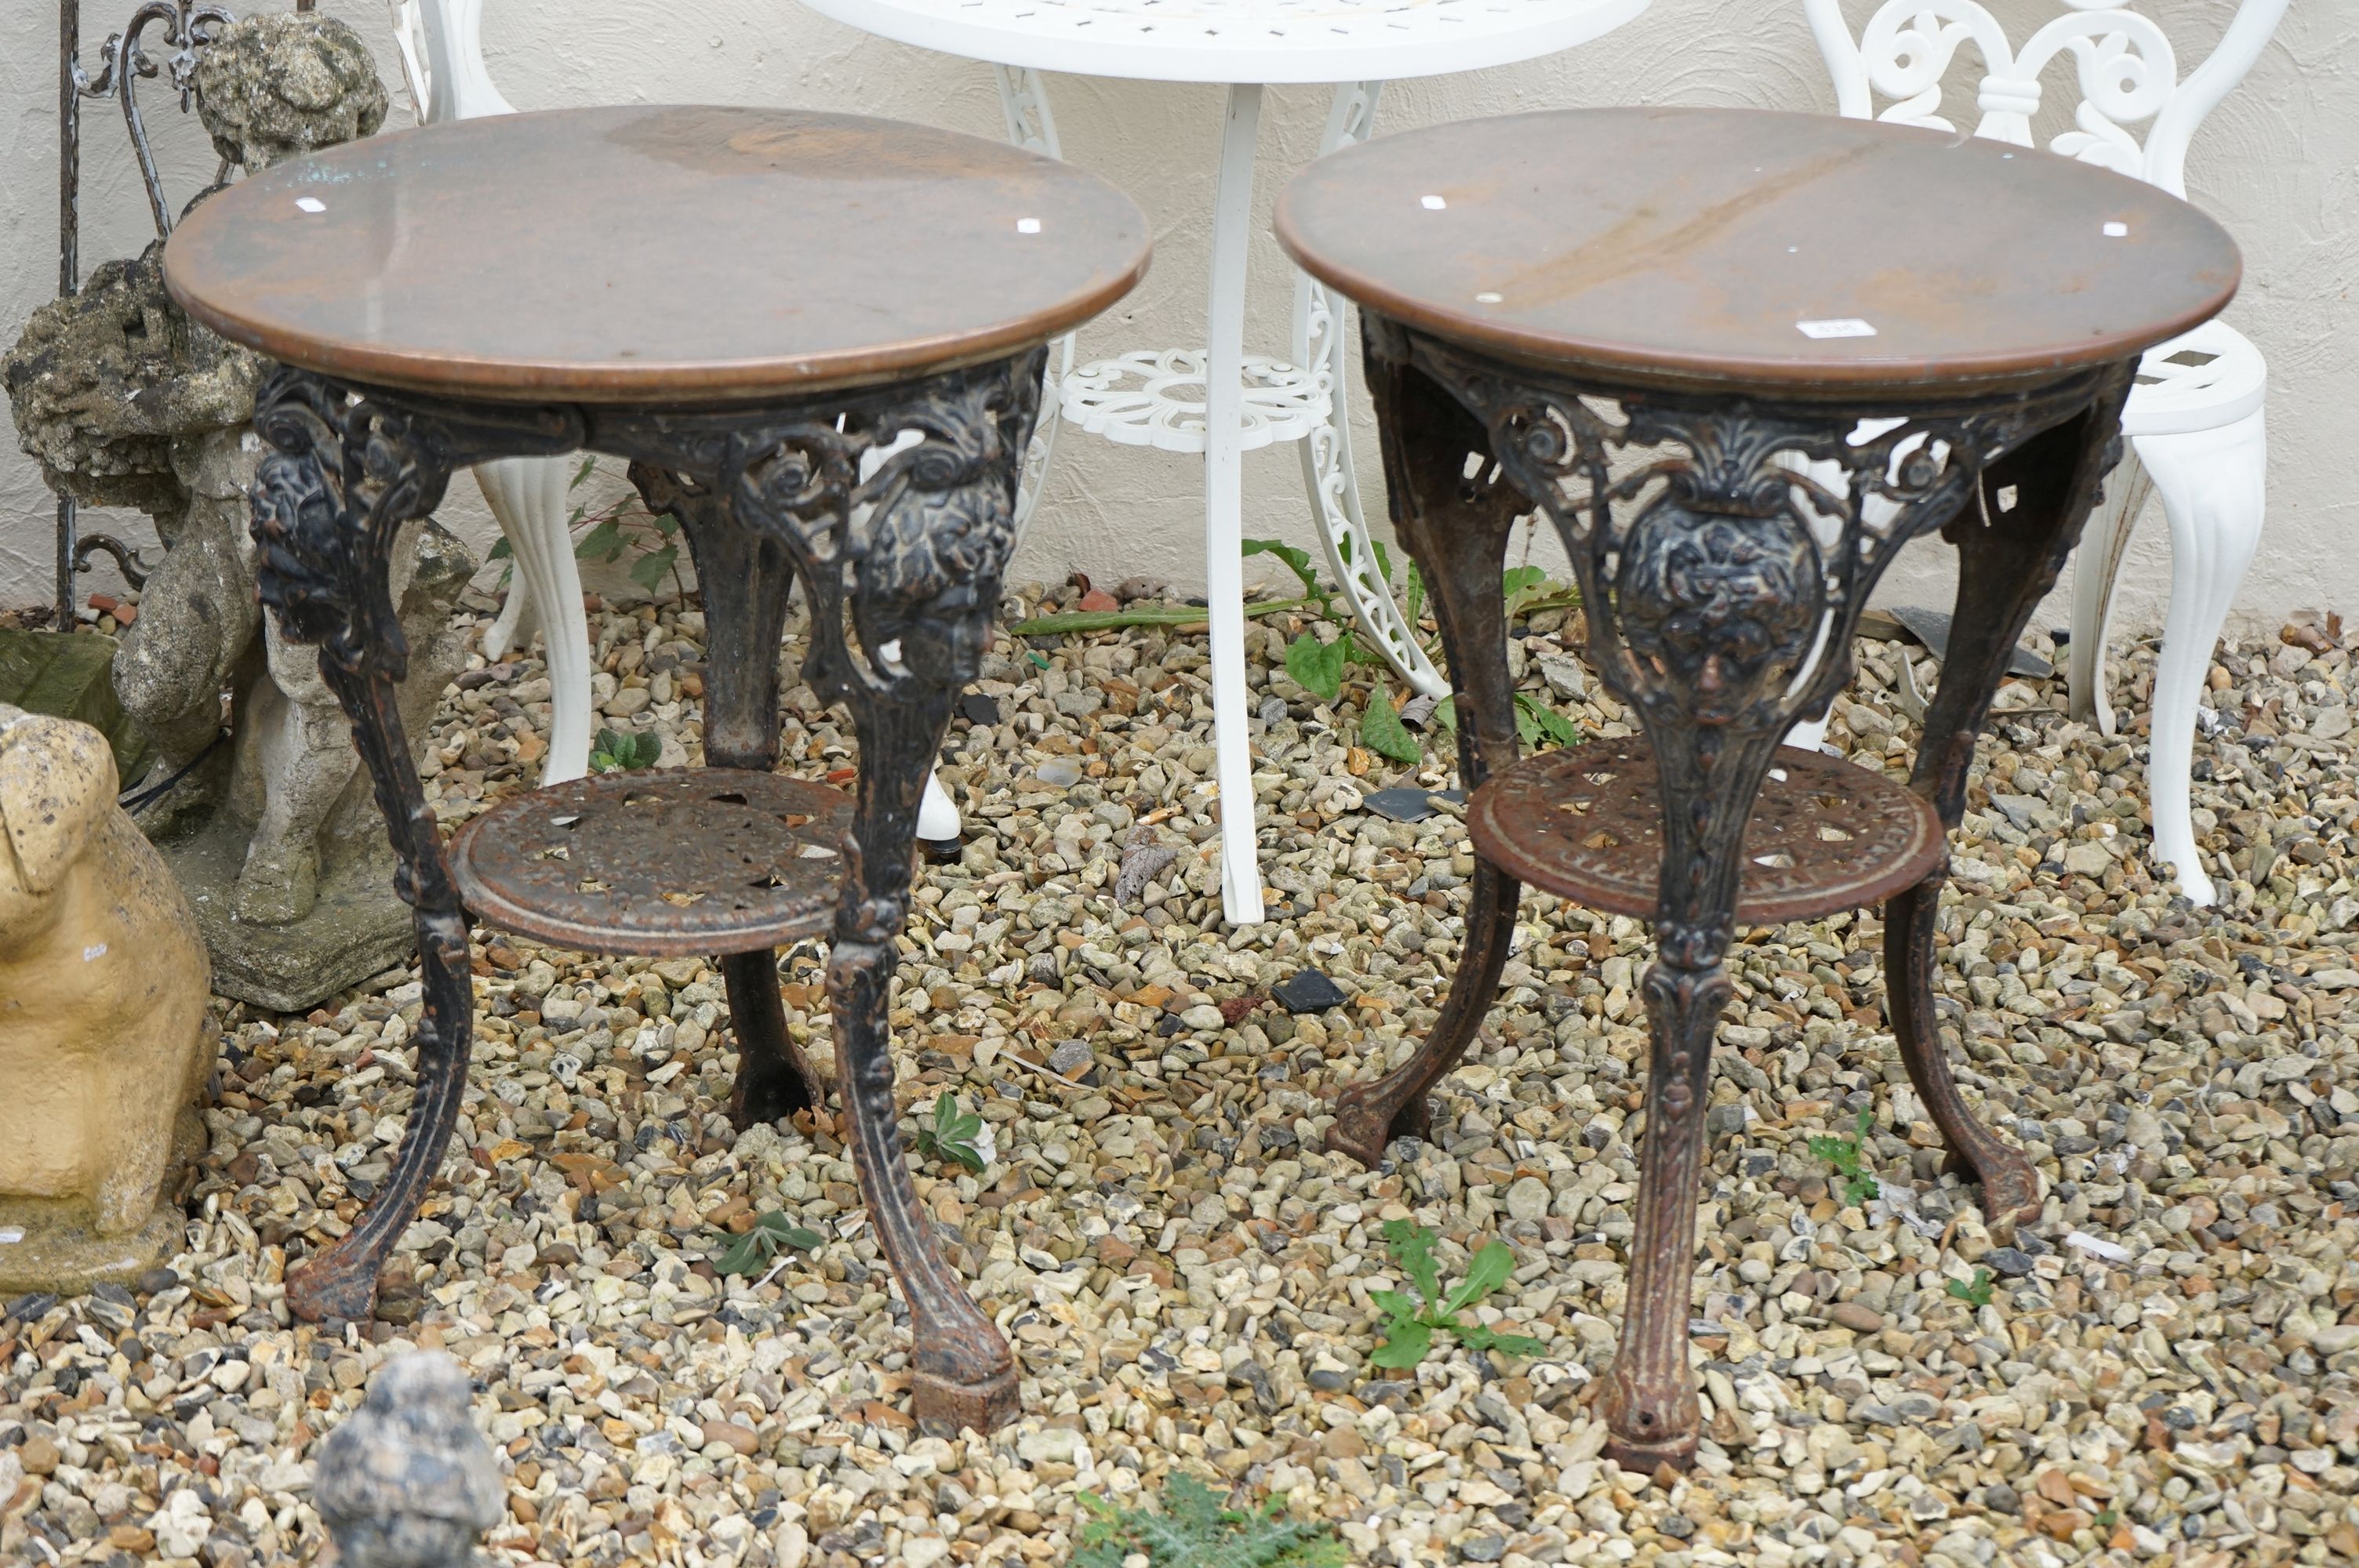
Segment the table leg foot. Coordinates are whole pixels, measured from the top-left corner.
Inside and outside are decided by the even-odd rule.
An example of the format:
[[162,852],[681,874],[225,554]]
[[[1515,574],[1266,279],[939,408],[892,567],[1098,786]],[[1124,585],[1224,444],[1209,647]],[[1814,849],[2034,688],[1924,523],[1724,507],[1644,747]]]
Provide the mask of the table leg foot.
[[1357,1083],[1345,1087],[1334,1100],[1334,1119],[1324,1138],[1326,1152],[1346,1155],[1370,1170],[1380,1165],[1391,1142],[1399,1138],[1427,1138],[1430,1130],[1430,1100],[1420,1092],[1396,1111],[1386,1094],[1389,1079],[1373,1083]]
[[1334,1101],[1335,1119],[1325,1136],[1326,1150],[1347,1155],[1372,1170],[1381,1162],[1392,1140],[1430,1135],[1430,1089],[1457,1064],[1477,1033],[1495,998],[1512,935],[1520,886],[1487,862],[1478,861],[1472,886],[1467,940],[1450,992],[1431,1030],[1409,1060],[1379,1080],[1347,1085]]
[[721,960],[741,1063],[727,1110],[733,1126],[741,1133],[755,1125],[782,1120],[799,1110],[814,1109],[823,1103],[826,1085],[805,1054],[788,1034],[773,953],[767,950],[727,956]]
[[[1680,1472],[1691,1470],[1700,1447],[1698,1408],[1690,1399],[1682,1433],[1657,1443],[1623,1436],[1625,1426],[1635,1423],[1634,1406],[1616,1408],[1609,1404],[1605,1410],[1610,1433],[1603,1454],[1626,1472],[1650,1476],[1666,1465]],[[1680,1419],[1673,1414],[1650,1414],[1643,1419],[1658,1420],[1669,1425]]]
[[2040,1181],[2027,1157],[1973,1116],[1959,1091],[1933,1010],[1933,939],[1941,881],[1937,878],[1894,897],[1886,907],[1886,962],[1890,1020],[1911,1082],[1951,1151],[1950,1168],[1982,1184],[1984,1215],[1993,1222],[2036,1219],[2041,1208]]
[[1019,1381],[1013,1364],[1006,1364],[972,1380],[919,1368],[912,1379],[912,1414],[920,1422],[938,1422],[953,1429],[971,1429],[987,1433],[1013,1421],[1020,1414]]

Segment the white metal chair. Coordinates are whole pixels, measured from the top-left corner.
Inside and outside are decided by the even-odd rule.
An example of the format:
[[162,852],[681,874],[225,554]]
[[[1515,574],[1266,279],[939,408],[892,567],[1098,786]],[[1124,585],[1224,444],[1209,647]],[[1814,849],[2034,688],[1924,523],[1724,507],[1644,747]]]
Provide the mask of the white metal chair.
[[[552,693],[549,746],[541,778],[543,786],[582,776],[587,771],[593,712],[586,614],[569,524],[568,495],[577,460],[561,457],[502,460],[475,466],[478,485],[512,550],[516,568],[507,600],[483,641],[486,654],[495,658],[528,638],[527,613],[541,622]],[[482,0],[390,0],[395,37],[407,84],[420,124],[516,113],[492,82],[481,53]],[[918,838],[931,844],[954,844],[962,831],[957,809],[935,776],[929,773],[918,823]]]
[[[2214,643],[2256,546],[2265,511],[2265,362],[2250,341],[2217,319],[2145,354],[2122,424],[2131,449],[2111,481],[2105,505],[2091,517],[2076,564],[2068,679],[2071,710],[2113,735],[2115,719],[2104,693],[2104,654],[2114,583],[2135,520],[2148,493],[2159,493],[2173,542],[2173,584],[2152,704],[2148,784],[2158,859],[2169,863],[2192,902],[2212,903],[2216,891],[2198,860],[2190,814],[2189,778],[2195,717]],[[2242,0],[2213,52],[2182,79],[2170,41],[2153,21],[2117,0],[2071,0],[2017,49],[1992,13],[1975,0],[1884,0],[1854,38],[1837,0],[1801,0],[1845,115],[1955,130],[1941,114],[1943,81],[1963,46],[1971,45],[1983,68],[1975,85],[1976,135],[2029,147],[2045,70],[2070,57],[2080,94],[2072,128],[2051,139],[2051,150],[2137,177],[2184,198],[2184,162],[2194,129],[2258,59],[2289,0]]]

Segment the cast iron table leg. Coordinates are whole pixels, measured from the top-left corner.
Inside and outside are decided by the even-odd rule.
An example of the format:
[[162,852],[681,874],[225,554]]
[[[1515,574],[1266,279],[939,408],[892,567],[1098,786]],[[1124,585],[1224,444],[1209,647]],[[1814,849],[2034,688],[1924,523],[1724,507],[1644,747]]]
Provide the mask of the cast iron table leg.
[[[1975,746],[2010,656],[2038,603],[2052,587],[2120,450],[2117,397],[2031,438],[1991,464],[1981,478],[1982,505],[1959,514],[1943,532],[1961,552],[1952,635],[1937,692],[1929,706],[1910,781],[1952,832],[1960,826]],[[1975,1118],[1959,1095],[1934,1012],[1933,947],[1944,870],[1887,903],[1884,952],[1889,1016],[1910,1078],[1951,1151],[1951,1162],[1971,1172],[1984,1185],[1985,1216],[1995,1224],[2035,1218],[2042,1206],[2038,1176],[2026,1157]]]
[[[770,773],[778,760],[778,651],[793,580],[793,558],[782,541],[740,525],[710,490],[647,464],[633,463],[630,474],[650,510],[677,516],[689,543],[704,603],[708,656],[703,731],[707,765]],[[740,1062],[727,1113],[738,1131],[821,1104],[824,1083],[788,1032],[773,949],[722,955],[720,959]]]
[[[1368,358],[1373,401],[1388,438],[1383,444],[1389,508],[1397,537],[1415,560],[1431,593],[1454,688],[1461,786],[1470,792],[1518,756],[1513,691],[1506,657],[1506,620],[1498,585],[1509,538],[1524,496],[1501,480],[1488,456],[1488,432],[1449,394],[1408,365]],[[1351,1084],[1339,1094],[1325,1146],[1375,1168],[1393,1138],[1426,1136],[1430,1124],[1429,1090],[1460,1061],[1492,1004],[1508,952],[1519,895],[1518,883],[1479,857],[1471,885],[1464,945],[1448,995],[1427,1037],[1408,1060],[1378,1080]],[[1465,476],[1472,457],[1481,471]]]
[[353,1228],[287,1280],[288,1308],[304,1320],[367,1318],[373,1313],[379,1274],[440,1166],[464,1094],[473,1024],[468,920],[443,856],[439,826],[413,766],[395,697],[408,653],[388,592],[388,565],[398,538],[439,503],[451,472],[484,457],[566,450],[578,432],[562,416],[529,409],[489,416],[490,429],[463,427],[398,407],[349,397],[342,388],[310,373],[281,368],[262,387],[254,425],[272,450],[259,467],[252,527],[261,550],[259,592],[289,641],[320,644],[321,675],[349,716],[397,856],[396,892],[416,913],[424,1005],[416,1034],[417,1090],[390,1172]]
[[[886,1011],[912,884],[917,807],[957,693],[977,673],[1012,546],[1019,471],[1036,414],[1046,350],[1015,358],[919,382],[833,395],[772,409],[671,414],[593,411],[594,446],[625,452],[647,470],[709,489],[717,508],[696,547],[733,537],[731,559],[746,562],[755,538],[783,548],[804,585],[812,620],[805,678],[821,697],[846,704],[860,741],[861,768],[828,979],[846,1133],[870,1215],[911,1311],[917,1368],[913,1403],[919,1418],[990,1431],[1018,1410],[1017,1373],[1006,1343],[941,1257],[912,1186],[900,1141]],[[777,643],[774,625],[739,656],[748,668]]]

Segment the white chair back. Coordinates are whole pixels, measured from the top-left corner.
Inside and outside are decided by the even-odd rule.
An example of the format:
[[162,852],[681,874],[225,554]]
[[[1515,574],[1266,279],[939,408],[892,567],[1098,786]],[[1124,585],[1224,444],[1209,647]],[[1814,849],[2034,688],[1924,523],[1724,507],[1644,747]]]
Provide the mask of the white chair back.
[[[2033,146],[2032,121],[2041,108],[2044,73],[2070,57],[2079,94],[2072,129],[2051,139],[2051,150],[2147,180],[2183,198],[2186,150],[2200,122],[2247,72],[2267,43],[2290,0],[2243,0],[2212,55],[2182,80],[2170,41],[2153,20],[2117,0],[2061,0],[2062,9],[2016,48],[1991,10],[1976,0],[1883,0],[1855,38],[1844,20],[1841,0],[1802,0],[1834,85],[1842,115],[1956,130],[1940,114],[1943,83],[1962,46],[1971,45],[1980,62],[1974,135]],[[1879,114],[1873,105],[1878,96],[1892,101]]]
[[397,45],[416,117],[421,125],[516,112],[493,84],[480,52],[480,24],[484,0],[389,0]]

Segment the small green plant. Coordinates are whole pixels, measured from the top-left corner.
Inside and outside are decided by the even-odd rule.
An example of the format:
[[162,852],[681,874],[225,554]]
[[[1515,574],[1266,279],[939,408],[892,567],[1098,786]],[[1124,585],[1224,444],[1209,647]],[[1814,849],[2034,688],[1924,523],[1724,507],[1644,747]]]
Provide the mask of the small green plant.
[[1161,1495],[1161,1511],[1120,1508],[1092,1493],[1082,1493],[1080,1500],[1092,1517],[1084,1523],[1070,1568],[1119,1568],[1133,1553],[1144,1553],[1153,1568],[1340,1568],[1349,1561],[1344,1544],[1334,1539],[1328,1524],[1283,1519],[1284,1495],[1273,1495],[1256,1511],[1225,1509],[1219,1495],[1201,1480],[1176,1469],[1170,1472]]
[[2109,1505],[2106,1509],[2095,1515],[2093,1521],[2096,1527],[2102,1530],[2110,1530],[2118,1522],[2120,1516],[2118,1507],[2114,1505]]
[[[1528,751],[1541,750],[1544,740],[1562,748],[1580,744],[1582,738],[1577,726],[1530,693],[1517,692],[1515,700],[1515,720],[1521,744]],[[1457,729],[1453,697],[1444,699],[1435,708],[1435,719],[1445,732],[1454,736]]]
[[[569,530],[576,535],[574,548],[577,558],[611,564],[628,551],[636,553],[627,576],[651,596],[668,575],[683,601],[687,593],[679,571],[679,520],[669,514],[651,513],[635,491],[594,511],[577,503],[569,515]],[[569,485],[569,491],[581,488],[595,470],[595,457],[586,455]],[[505,536],[491,546],[486,559],[509,560],[513,552]]]
[[1807,1144],[1811,1154],[1827,1162],[1847,1205],[1863,1206],[1880,1195],[1880,1184],[1866,1171],[1864,1141],[1873,1127],[1872,1111],[1863,1108],[1857,1115],[1855,1134],[1847,1137],[1812,1136]]
[[1390,1254],[1418,1289],[1418,1300],[1397,1291],[1371,1292],[1371,1298],[1386,1315],[1384,1341],[1369,1357],[1373,1365],[1391,1369],[1413,1368],[1429,1354],[1435,1331],[1449,1331],[1466,1348],[1478,1352],[1495,1349],[1515,1357],[1544,1355],[1546,1343],[1528,1336],[1502,1334],[1456,1315],[1480,1303],[1505,1283],[1515,1267],[1513,1249],[1494,1238],[1473,1255],[1466,1275],[1446,1295],[1441,1291],[1439,1262],[1433,1255],[1437,1234],[1408,1220],[1387,1220],[1381,1229]]
[[712,1261],[717,1274],[752,1276],[767,1266],[779,1251],[788,1248],[809,1252],[821,1245],[823,1238],[817,1232],[794,1225],[788,1216],[777,1210],[761,1214],[750,1228],[739,1236],[717,1231],[712,1238],[716,1249]]
[[653,767],[660,755],[662,745],[660,737],[651,732],[625,733],[602,728],[587,764],[593,773]]
[[1948,1281],[1945,1288],[1947,1294],[1962,1301],[1977,1309],[1991,1304],[1995,1292],[1995,1276],[1988,1268],[1977,1268],[1972,1281],[1953,1280]]
[[933,1105],[931,1126],[921,1127],[916,1134],[916,1149],[920,1157],[938,1162],[953,1162],[980,1174],[987,1166],[994,1152],[992,1136],[978,1115],[962,1112],[953,1095],[945,1089]]
[[[1311,619],[1286,647],[1283,665],[1295,683],[1324,704],[1339,699],[1353,667],[1368,673],[1370,689],[1358,732],[1361,744],[1396,762],[1412,766],[1423,756],[1420,742],[1408,730],[1390,692],[1391,668],[1384,652],[1368,635],[1339,591],[1321,583],[1308,552],[1274,539],[1244,539],[1244,556],[1270,555],[1288,568],[1302,587],[1300,597],[1247,604],[1246,618],[1294,612]],[[1201,605],[1136,604],[1111,611],[1066,612],[1035,618],[1010,628],[1016,636],[1087,633],[1136,627],[1200,625],[1209,613]],[[1549,579],[1538,567],[1518,566],[1502,574],[1508,618],[1579,604],[1578,589]],[[1427,589],[1414,562],[1397,581],[1391,555],[1381,541],[1371,541],[1377,576],[1401,604],[1408,625],[1417,627],[1427,605]],[[1527,747],[1537,747],[1543,735],[1561,745],[1578,744],[1580,734],[1572,724],[1528,695],[1519,695],[1516,723]],[[1437,710],[1438,722],[1455,732],[1447,700]]]

